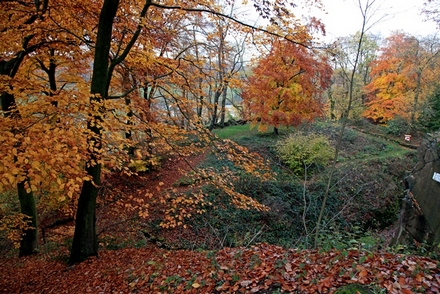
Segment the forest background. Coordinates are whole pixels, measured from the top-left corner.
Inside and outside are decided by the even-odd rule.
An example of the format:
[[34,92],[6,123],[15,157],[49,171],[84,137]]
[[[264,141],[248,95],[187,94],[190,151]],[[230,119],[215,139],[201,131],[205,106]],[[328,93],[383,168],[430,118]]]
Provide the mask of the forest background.
[[[372,125],[397,140],[407,133],[417,138],[421,132],[439,130],[440,97],[437,79],[439,42],[436,35],[413,36],[399,30],[385,38],[368,33],[372,16],[383,19],[376,1],[358,1],[362,22],[357,34],[339,38],[329,44],[317,42],[316,33],[324,33],[324,25],[316,18],[297,19],[294,13],[296,3],[285,1],[253,1],[253,8],[263,20],[264,26],[243,22],[245,12],[233,1],[222,3],[203,1],[177,5],[171,1],[97,1],[56,3],[44,1],[2,1],[0,84],[2,111],[0,128],[2,145],[0,214],[4,254],[33,255],[44,244],[63,244],[70,250],[68,261],[71,266],[99,253],[97,249],[131,239],[104,233],[109,228],[123,224],[141,234],[145,242],[164,243],[165,230],[181,230],[185,234],[199,228],[198,236],[210,236],[210,241],[196,247],[247,246],[259,241],[304,248],[323,248],[347,245],[346,235],[371,239],[371,229],[385,228],[396,219],[399,187],[382,184],[398,181],[403,170],[396,168],[397,178],[368,178],[343,162],[358,164],[369,151],[356,149],[361,139],[351,124],[367,129]],[[258,143],[247,145],[224,139],[216,129],[238,121],[247,122],[264,132],[269,128],[281,136],[262,136],[267,146],[258,151]],[[214,217],[220,224],[207,223],[203,215],[220,213],[225,206],[228,218],[233,213],[258,220],[253,229],[229,233],[222,216]],[[176,187],[173,182],[153,180],[167,166],[167,162],[187,162],[191,170]],[[359,205],[365,198],[354,199],[359,195],[376,197],[368,211],[359,211]],[[425,16],[438,20],[436,1],[427,1]],[[114,223],[104,223],[96,209],[110,208]],[[282,223],[272,224],[270,212],[288,210]],[[200,164],[203,160],[190,161],[200,154],[207,156],[217,155],[216,164]],[[59,227],[67,233],[50,243],[50,237]],[[342,231],[341,239],[328,243],[332,230]],[[374,141],[373,148],[387,150],[388,143]],[[320,1],[305,1],[303,5],[323,8]],[[252,195],[249,186],[262,188],[259,195]],[[288,199],[269,198],[281,187],[279,193]],[[401,152],[405,162],[410,164],[411,153]],[[274,170],[272,166],[276,161],[284,172]],[[386,190],[381,196],[367,191]],[[274,234],[281,231],[288,232],[289,237]],[[231,212],[229,206],[243,210]],[[364,276],[363,268],[354,268]],[[195,224],[204,220],[205,227]],[[386,169],[375,162],[376,168]],[[246,215],[251,210],[257,215]]]

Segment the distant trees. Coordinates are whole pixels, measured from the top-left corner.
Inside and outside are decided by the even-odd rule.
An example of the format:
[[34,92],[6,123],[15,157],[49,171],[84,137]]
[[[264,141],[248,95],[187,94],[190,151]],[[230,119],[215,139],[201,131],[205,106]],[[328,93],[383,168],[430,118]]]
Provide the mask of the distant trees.
[[440,1],[436,0],[424,0],[425,4],[424,8],[422,12],[426,15],[427,18],[436,22],[439,27],[440,27]]
[[421,101],[423,102],[432,89],[437,82],[436,76],[440,45],[436,39],[427,37],[423,39],[419,40],[415,37],[398,32],[388,38],[385,44],[382,48],[378,58],[372,62],[371,81],[366,87],[367,99],[365,104],[366,108],[363,114],[366,118],[370,119],[378,123],[385,123],[397,116],[405,118],[412,124],[414,124],[419,114]]
[[334,70],[332,77],[331,87],[327,90],[329,117],[333,120],[342,118],[345,114],[347,105],[349,101],[351,78],[353,78],[353,94],[352,108],[350,118],[355,120],[359,120],[364,109],[364,105],[366,101],[366,96],[364,88],[371,80],[370,74],[372,61],[376,59],[380,40],[379,37],[371,34],[365,34],[359,53],[359,62],[353,77],[351,75],[358,49],[358,43],[360,36],[360,32],[350,36],[338,38],[332,45],[328,51]]
[[259,60],[243,90],[242,97],[247,117],[254,124],[258,124],[261,131],[272,125],[276,134],[280,125],[291,126],[296,126],[305,121],[310,121],[323,114],[323,103],[321,95],[329,85],[330,78],[332,71],[327,59],[302,45],[276,40],[269,52]]

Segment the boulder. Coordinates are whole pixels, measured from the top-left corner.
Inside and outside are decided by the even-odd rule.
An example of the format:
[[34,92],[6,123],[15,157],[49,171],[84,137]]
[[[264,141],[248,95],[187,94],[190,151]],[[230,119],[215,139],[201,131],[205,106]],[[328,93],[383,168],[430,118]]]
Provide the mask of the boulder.
[[402,200],[401,210],[398,227],[393,240],[392,244],[411,244],[415,240],[420,243],[425,242],[429,244],[436,244],[440,243],[440,181],[434,175],[440,172],[440,134],[427,134],[418,149],[418,161],[415,167],[405,179],[405,194]]

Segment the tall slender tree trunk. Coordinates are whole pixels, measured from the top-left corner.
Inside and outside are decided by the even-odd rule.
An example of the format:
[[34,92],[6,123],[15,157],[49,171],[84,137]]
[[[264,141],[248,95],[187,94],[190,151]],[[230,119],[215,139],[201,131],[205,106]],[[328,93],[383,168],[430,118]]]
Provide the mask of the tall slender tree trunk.
[[353,67],[348,81],[349,85],[348,98],[348,102],[346,108],[342,114],[342,122],[337,141],[333,160],[322,202],[315,228],[314,241],[313,247],[316,249],[318,247],[321,230],[321,224],[323,220],[324,214],[326,208],[326,204],[329,197],[332,182],[337,166],[336,167],[339,157],[339,153],[342,147],[342,138],[344,134],[347,125],[350,112],[351,111],[354,98],[354,79],[358,66],[360,58],[361,50],[364,39],[364,35],[366,34],[367,28],[366,28],[369,17],[368,13],[371,8],[371,5],[376,1],[374,0],[370,1],[368,0],[364,8],[361,5],[361,1],[358,2],[363,16],[362,27],[357,45],[357,49],[355,59],[353,63]]
[[227,92],[227,85],[225,85],[224,90],[222,94],[221,107],[220,128],[221,127],[223,128],[225,125],[226,106]]
[[[203,77],[203,71],[200,67],[199,72],[200,77],[198,79],[198,85],[199,95],[197,99],[197,116],[200,120],[202,123],[202,117],[204,100],[203,89],[203,80],[202,75]],[[195,56],[197,61],[199,61],[199,53],[198,46],[196,46],[195,49]],[[193,33],[194,42],[197,42],[196,34],[196,30],[194,28]]]
[[[34,254],[38,250],[38,231],[37,214],[33,191],[27,192],[25,186],[26,180],[17,183],[17,192],[20,205],[20,212],[27,216],[28,220],[30,220],[29,227],[22,232],[22,238],[20,242],[19,257]],[[21,63],[26,55],[24,51],[20,51],[15,57],[8,61],[0,61],[0,75],[11,77],[14,77]],[[4,92],[0,96],[2,110],[5,116],[17,119],[21,119],[20,114],[16,108],[15,96],[10,93]],[[19,151],[21,143],[20,143],[16,147]],[[25,44],[26,44],[31,39],[26,39]]]
[[214,103],[213,110],[211,118],[211,121],[209,129],[211,131],[213,130],[217,122],[218,118],[218,109],[219,99],[221,95],[221,92],[219,88],[214,94]]
[[212,131],[217,123],[218,117],[218,109],[219,105],[220,97],[225,88],[224,81],[224,40],[223,29],[220,25],[219,27],[220,41],[218,55],[217,53],[218,58],[217,63],[219,72],[218,73],[218,86],[215,92],[214,101],[214,107],[212,115],[211,122],[209,129],[211,131]]
[[102,105],[108,93],[109,83],[109,66],[108,62],[111,42],[113,23],[119,4],[119,0],[105,0],[100,14],[94,58],[93,72],[91,84],[91,95],[90,102],[94,107],[90,107],[96,111],[89,114],[88,129],[91,134],[88,138],[88,145],[90,149],[90,157],[86,164],[86,171],[92,180],[85,180],[82,187],[78,202],[74,235],[69,264],[80,262],[91,256],[96,256],[98,253],[98,245],[95,222],[96,222],[96,201],[99,191],[101,172],[102,130],[101,124],[103,112]]
[[335,100],[333,96],[333,90],[332,92],[331,87],[329,87],[327,93],[328,93],[328,97],[330,104],[330,120],[332,120],[332,121],[336,119],[335,110]]
[[411,113],[411,116],[410,121],[412,127],[413,125],[414,127],[416,114],[418,110],[418,102],[421,90],[421,80],[422,74],[421,70],[418,70],[417,75],[416,87],[415,92],[413,104],[413,109]]

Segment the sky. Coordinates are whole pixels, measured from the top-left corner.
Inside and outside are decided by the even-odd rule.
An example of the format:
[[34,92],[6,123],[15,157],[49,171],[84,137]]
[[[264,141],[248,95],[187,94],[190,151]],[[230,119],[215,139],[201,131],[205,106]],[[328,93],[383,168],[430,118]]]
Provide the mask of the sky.
[[[382,37],[388,37],[392,31],[401,30],[417,37],[421,36],[432,35],[439,31],[436,27],[435,23],[431,21],[424,21],[425,17],[420,11],[423,6],[424,0],[376,0],[376,4],[381,4],[379,11],[373,15],[377,15],[376,20],[385,14],[389,15],[387,19],[373,26],[369,32],[376,34],[380,33]],[[358,0],[322,0],[328,14],[323,14],[323,12],[316,12],[316,16],[322,19],[326,27],[327,35],[326,40],[331,40],[337,37],[352,35],[361,29],[362,23],[362,15],[358,5]],[[367,1],[362,0],[362,4]]]

